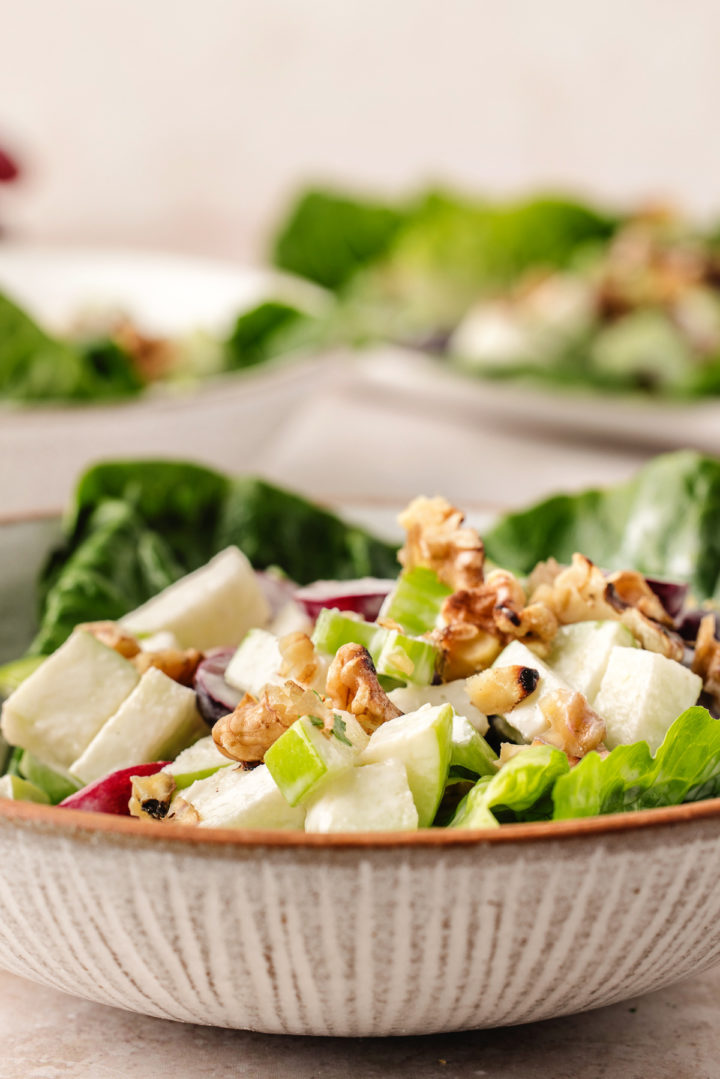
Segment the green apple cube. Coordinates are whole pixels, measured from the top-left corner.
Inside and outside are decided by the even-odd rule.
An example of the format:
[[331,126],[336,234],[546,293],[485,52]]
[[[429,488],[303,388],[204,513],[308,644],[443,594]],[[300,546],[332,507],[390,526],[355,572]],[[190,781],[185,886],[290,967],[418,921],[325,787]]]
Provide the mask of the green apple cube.
[[50,804],[50,799],[46,792],[35,785],[17,775],[6,774],[0,778],[0,798],[22,801],[27,801],[45,804]]
[[405,713],[418,710],[424,704],[439,705],[445,703],[451,704],[458,715],[465,716],[473,727],[482,735],[487,732],[489,725],[487,716],[472,703],[467,692],[465,679],[459,679],[439,685],[406,686],[393,689],[388,695],[393,703]]
[[593,708],[604,718],[606,725],[605,744],[610,748],[643,740],[647,742],[652,753],[656,752],[673,722],[682,712],[696,703],[702,689],[702,679],[681,664],[656,653],[645,650],[616,647],[612,650]]
[[170,763],[161,770],[173,776],[177,789],[182,789],[201,779],[211,776],[221,768],[231,766],[234,762],[223,754],[218,748],[211,735],[202,738],[184,750]]
[[597,695],[613,647],[637,647],[637,643],[631,632],[619,621],[586,621],[560,627],[552,643],[552,649],[546,660],[548,666],[560,677],[592,703]]
[[279,673],[282,661],[278,638],[272,633],[259,627],[249,631],[231,659],[225,671],[225,680],[233,687],[258,698],[267,684],[282,682]]
[[277,786],[265,764],[250,770],[234,765],[217,771],[214,775],[196,782],[183,791],[180,797],[198,812],[200,827],[218,827],[252,829],[302,829],[305,816],[304,808],[290,806]]
[[174,681],[157,668],[149,668],[143,675],[136,687],[112,717],[107,721],[84,751],[70,766],[70,772],[85,783],[89,783],[110,772],[139,763],[165,759],[172,757],[208,730],[197,711],[195,694],[193,690]]
[[0,698],[5,698],[9,696],[45,661],[46,656],[28,656],[10,662],[0,667]]
[[384,602],[380,612],[382,617],[392,620],[402,627],[406,633],[421,635],[435,627],[445,598],[452,593],[452,589],[440,581],[436,573],[427,567],[418,566],[411,569],[402,571],[393,589]]
[[525,645],[518,641],[512,641],[494,662],[493,667],[522,666],[536,670],[540,676],[536,689],[512,710],[504,714],[504,718],[519,732],[526,741],[531,741],[546,729],[547,721],[540,708],[540,702],[543,696],[557,689],[571,690],[568,684],[553,671],[546,663],[541,660]]
[[377,763],[364,765],[343,772],[324,783],[319,793],[308,798],[305,831],[315,833],[413,830],[418,828],[418,814],[408,782],[405,766],[400,761],[389,759]]
[[46,793],[50,802],[56,804],[80,789],[83,784],[67,772],[51,768],[40,761],[26,749],[19,760],[18,769],[21,776],[33,785]]
[[496,766],[497,756],[488,744],[485,739],[465,716],[456,713],[453,717],[452,726],[452,743],[451,766],[459,766],[480,776],[485,775],[494,775],[497,770]]
[[313,716],[302,716],[281,735],[265,754],[265,764],[290,805],[296,805],[325,779],[354,765],[359,752],[368,745],[369,739],[355,718],[348,713],[337,712],[335,734],[324,731],[321,719]]
[[250,628],[266,624],[270,616],[270,608],[250,563],[238,547],[228,547],[199,569],[175,582],[139,608],[123,617],[122,624],[128,631],[141,637],[164,631],[172,633],[182,648],[208,649],[220,646],[237,646]]
[[381,725],[371,736],[367,748],[361,753],[359,763],[368,764],[393,759],[400,761],[405,765],[408,779],[418,813],[420,828],[429,827],[432,823],[444,791],[452,753],[452,732],[453,708],[448,703],[437,706],[425,705],[417,711],[394,718]]
[[5,702],[2,713],[2,733],[10,744],[29,750],[38,758],[52,767],[67,769],[83,752],[104,724],[117,710],[139,682],[139,674],[131,663],[86,631],[76,630],[61,647],[44,661]]

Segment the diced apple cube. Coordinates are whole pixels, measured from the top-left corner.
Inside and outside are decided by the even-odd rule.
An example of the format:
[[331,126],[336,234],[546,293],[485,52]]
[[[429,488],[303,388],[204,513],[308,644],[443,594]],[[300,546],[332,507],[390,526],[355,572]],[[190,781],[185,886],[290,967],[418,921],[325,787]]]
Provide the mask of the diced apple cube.
[[174,777],[177,789],[181,789],[189,786],[194,782],[212,775],[220,768],[231,766],[234,762],[223,754],[217,747],[211,735],[200,739],[184,750],[170,763],[161,769]]
[[320,793],[308,799],[305,831],[319,833],[400,830],[415,830],[418,826],[418,814],[408,782],[405,766],[400,761],[390,759],[350,769],[329,780],[322,787]]
[[365,748],[369,742],[368,737],[352,715],[343,712],[337,714],[335,734],[325,730],[321,720],[313,716],[302,716],[281,735],[265,754],[265,763],[278,786],[291,805],[295,805],[316,788],[321,781],[354,765],[359,751]]
[[131,663],[86,631],[76,630],[66,642],[34,671],[5,702],[2,714],[2,732],[7,741],[28,750],[49,765],[66,769],[79,757],[105,723],[137,685],[140,676]]
[[194,691],[174,681],[157,668],[149,668],[142,676],[137,686],[105,724],[84,751],[70,767],[70,772],[84,782],[89,783],[110,772],[129,766],[135,762],[147,762],[169,759],[208,730],[198,713]]
[[646,740],[653,754],[659,748],[669,727],[680,714],[696,702],[702,689],[702,679],[681,664],[656,653],[645,650],[616,647],[612,650],[593,708],[604,718],[606,725],[605,743],[611,749],[618,745]]
[[598,692],[613,647],[637,647],[637,643],[631,632],[621,622],[609,621],[586,621],[560,627],[552,643],[552,649],[546,660],[548,666],[573,688],[585,696],[591,704]]
[[225,671],[225,680],[233,687],[257,698],[268,683],[279,684],[282,680],[279,675],[282,659],[278,639],[273,633],[263,629],[256,628],[249,631],[237,649]]
[[238,645],[249,629],[266,624],[270,616],[270,608],[252,567],[245,555],[236,547],[227,547],[204,566],[174,583],[121,620],[124,627],[136,635],[145,636],[164,631],[172,633],[183,648],[205,649]]
[[44,804],[50,804],[50,799],[47,793],[32,783],[16,775],[7,774],[0,777],[0,798],[22,801],[27,801]]
[[467,691],[465,679],[458,679],[447,683],[436,685],[415,686],[411,685],[394,689],[388,695],[393,703],[405,713],[416,711],[425,704],[435,706],[445,703],[451,704],[457,715],[466,717],[475,729],[482,735],[486,733],[489,725],[487,716],[471,702]]
[[429,827],[432,823],[444,791],[450,763],[453,710],[451,705],[443,704],[438,706],[425,705],[417,711],[386,721],[371,736],[367,747],[360,756],[360,764],[374,763],[390,759],[401,761],[405,765],[408,779],[418,813],[420,827]]
[[200,826],[255,829],[302,829],[305,816],[304,808],[291,806],[278,788],[266,766],[261,765],[249,771],[233,766],[221,769],[210,777],[196,782],[181,793],[180,797],[194,807],[200,818]]
[[454,714],[452,724],[452,741],[451,766],[459,766],[478,775],[494,775],[496,771],[495,763],[497,756],[480,733],[464,715]]

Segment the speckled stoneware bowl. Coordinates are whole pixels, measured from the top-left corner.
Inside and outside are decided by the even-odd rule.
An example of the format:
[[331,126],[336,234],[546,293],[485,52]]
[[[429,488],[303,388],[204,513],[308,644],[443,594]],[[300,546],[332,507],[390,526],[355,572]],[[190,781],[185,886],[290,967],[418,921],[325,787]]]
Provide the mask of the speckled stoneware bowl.
[[[713,964],[720,956],[720,799],[699,804],[591,820],[512,826],[491,832],[323,837],[300,834],[200,830],[12,802],[0,802],[0,966],[91,1000],[171,1019],[290,1034],[355,1035],[421,1034],[530,1021],[603,1005],[658,987]],[[0,602],[8,643],[22,638],[35,566],[57,525],[40,520],[0,528]]]

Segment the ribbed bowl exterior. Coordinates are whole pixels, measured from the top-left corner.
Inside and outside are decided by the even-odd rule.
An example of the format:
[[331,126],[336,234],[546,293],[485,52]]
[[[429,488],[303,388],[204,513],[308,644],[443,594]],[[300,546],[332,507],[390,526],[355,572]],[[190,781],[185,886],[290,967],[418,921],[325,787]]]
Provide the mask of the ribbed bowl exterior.
[[425,1033],[521,1023],[603,1005],[658,987],[711,964],[720,954],[720,821],[703,819],[651,828],[507,843],[476,842],[468,845],[314,846],[211,844],[40,826],[35,821],[0,819],[0,964],[13,972],[95,1001],[175,1020],[278,1033],[357,1036]]

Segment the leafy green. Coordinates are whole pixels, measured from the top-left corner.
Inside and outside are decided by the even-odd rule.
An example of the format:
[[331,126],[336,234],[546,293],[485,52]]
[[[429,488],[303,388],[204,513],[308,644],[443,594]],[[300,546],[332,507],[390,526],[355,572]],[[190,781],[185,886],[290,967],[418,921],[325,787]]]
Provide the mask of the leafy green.
[[208,561],[216,553],[230,544],[239,545],[257,569],[279,564],[292,579],[304,584],[323,576],[338,579],[368,575],[387,576],[396,571],[395,547],[298,496],[253,477],[233,478],[200,466],[174,461],[124,461],[96,465],[81,478],[65,526],[65,543],[51,556],[41,579],[41,624],[31,651],[44,654],[56,649],[78,622],[122,616],[183,575]]
[[268,300],[240,315],[226,344],[227,369],[236,370],[258,365],[269,359],[290,351],[292,343],[300,339],[301,331],[308,333],[317,323],[317,319],[296,307],[280,301]]
[[559,750],[549,745],[525,747],[507,762],[493,778],[482,777],[460,803],[449,826],[459,828],[472,828],[485,826],[491,822],[488,815],[491,810],[496,820],[527,820],[546,819],[551,816],[552,807],[548,802],[548,797],[556,781],[568,772],[569,766],[567,757]]
[[554,819],[574,818],[678,804],[720,795],[720,722],[712,717],[706,709],[696,706],[687,710],[674,721],[653,759],[646,742],[618,746],[604,759],[594,751],[584,757],[572,771],[558,779],[553,790]]
[[134,395],[142,389],[142,384],[128,355],[113,342],[95,342],[83,345],[71,343],[54,338],[40,328],[23,310],[4,295],[0,293],[0,397],[29,402],[49,400],[82,401],[121,398]]
[[561,562],[569,562],[574,552],[582,552],[606,569],[632,568],[651,574],[689,582],[697,599],[720,598],[720,461],[688,450],[657,457],[641,469],[630,481],[602,490],[588,490],[578,494],[554,496],[520,512],[506,515],[485,536],[486,553],[494,562],[520,573],[528,573],[538,561],[552,556]]
[[362,199],[326,190],[310,190],[303,194],[294,205],[274,240],[272,258],[276,266],[309,279],[334,290],[342,286],[363,266],[384,253],[405,218],[405,212],[368,198]]

